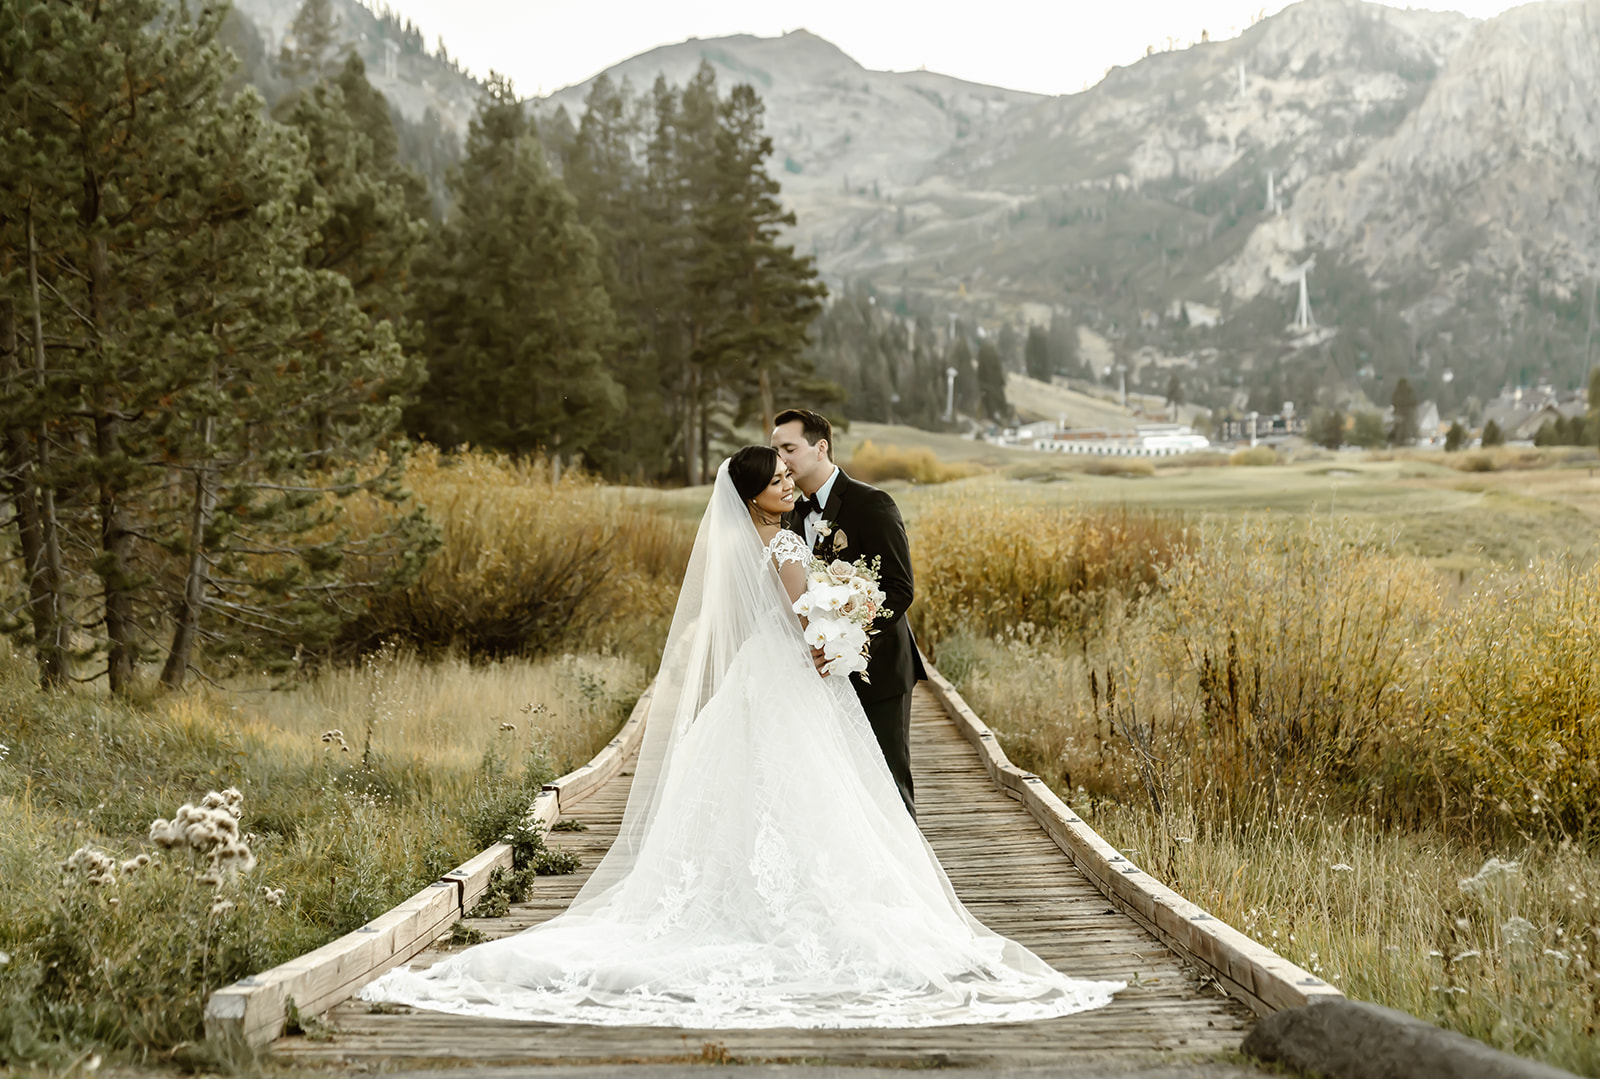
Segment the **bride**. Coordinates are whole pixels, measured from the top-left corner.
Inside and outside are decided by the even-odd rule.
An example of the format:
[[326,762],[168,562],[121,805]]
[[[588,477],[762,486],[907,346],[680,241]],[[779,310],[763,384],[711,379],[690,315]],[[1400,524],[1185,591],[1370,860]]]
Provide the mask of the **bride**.
[[959,902],[937,858],[906,811],[849,680],[819,676],[790,603],[805,588],[805,542],[777,524],[794,499],[793,481],[772,448],[750,445],[723,462],[697,536],[658,675],[620,835],[566,912],[520,934],[472,947],[423,971],[396,968],[361,990],[362,999],[479,1016],[549,1022],[708,1028],[862,1028],[1038,1020],[1104,1006],[1122,984],[1071,980],[1019,945],[984,928]]

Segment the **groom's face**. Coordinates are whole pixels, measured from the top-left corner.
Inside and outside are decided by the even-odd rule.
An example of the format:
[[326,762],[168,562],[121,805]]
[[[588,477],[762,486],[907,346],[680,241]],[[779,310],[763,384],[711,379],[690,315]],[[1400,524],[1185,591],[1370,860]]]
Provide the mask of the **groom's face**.
[[774,427],[770,443],[792,474],[797,485],[809,495],[815,492],[831,473],[833,465],[829,457],[827,440],[821,439],[814,445],[806,441],[802,423],[796,420]]

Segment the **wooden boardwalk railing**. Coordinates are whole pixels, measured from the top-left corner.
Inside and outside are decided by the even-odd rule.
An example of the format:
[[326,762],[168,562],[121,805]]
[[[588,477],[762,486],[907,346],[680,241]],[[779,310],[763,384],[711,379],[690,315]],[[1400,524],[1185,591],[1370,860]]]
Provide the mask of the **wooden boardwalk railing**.
[[[341,974],[309,978],[316,952],[284,967],[218,993],[208,1014],[208,1031],[262,1044],[281,1028],[285,996],[293,996],[302,1014],[327,1014],[320,1035],[277,1038],[272,1050],[294,1060],[392,1065],[404,1061],[589,1063],[733,1056],[753,1060],[824,1060],[845,1063],[1043,1064],[1069,1057],[1218,1052],[1237,1048],[1255,1013],[1300,1004],[1338,992],[1159,885],[1103,841],[1038,780],[1007,762],[992,735],[937,672],[917,689],[913,709],[913,758],[921,826],[970,910],[997,932],[1015,938],[1070,976],[1128,981],[1129,987],[1103,1010],[1041,1022],[892,1031],[691,1031],[651,1028],[612,1028],[487,1020],[350,1001],[356,987],[402,960],[426,967],[452,950],[437,939],[447,920],[414,946],[397,950],[358,979],[347,962]],[[533,897],[502,918],[469,921],[490,938],[517,932],[563,911],[617,833],[631,778],[642,707],[600,759],[559,782],[567,785],[543,811],[587,825],[584,831],[551,833],[550,844],[581,854],[585,868],[572,876],[540,878]],[[259,1007],[255,1024],[227,1017],[265,984],[278,984],[275,1005]],[[295,978],[323,988],[311,1006],[287,988]]]

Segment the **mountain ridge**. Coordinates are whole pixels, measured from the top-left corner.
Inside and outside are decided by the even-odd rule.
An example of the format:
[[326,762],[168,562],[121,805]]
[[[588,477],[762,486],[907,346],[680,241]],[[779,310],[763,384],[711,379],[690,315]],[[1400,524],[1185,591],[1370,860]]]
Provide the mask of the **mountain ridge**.
[[[1600,0],[1543,0],[1482,21],[1451,12],[1401,10],[1358,0],[1301,0],[1229,39],[1153,54],[1074,94],[1051,97],[978,84],[933,72],[874,72],[810,31],[695,39],[655,47],[531,103],[542,118],[581,115],[583,97],[600,73],[645,93],[658,74],[680,85],[707,61],[723,87],[749,80],[763,97],[784,199],[800,220],[790,236],[836,286],[850,280],[911,295],[976,327],[1065,317],[1106,339],[1113,359],[1130,367],[1135,386],[1183,369],[1189,400],[1274,411],[1284,400],[1384,400],[1402,375],[1449,413],[1510,383],[1576,384],[1588,365],[1584,297],[1600,265]],[[435,96],[443,122],[464,130],[475,84],[464,76],[444,89],[411,72],[408,91],[374,80],[409,116]],[[1293,328],[1302,271],[1316,326]],[[247,12],[267,6],[284,25],[294,0],[240,0]]]

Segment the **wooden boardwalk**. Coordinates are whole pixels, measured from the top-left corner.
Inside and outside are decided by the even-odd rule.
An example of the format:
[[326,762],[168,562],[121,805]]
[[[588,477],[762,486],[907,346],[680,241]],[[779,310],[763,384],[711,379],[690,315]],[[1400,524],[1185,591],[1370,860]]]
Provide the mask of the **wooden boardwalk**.
[[[972,747],[925,684],[919,684],[913,706],[913,758],[920,824],[969,910],[994,930],[1019,941],[1069,976],[1127,981],[1130,985],[1105,1009],[1041,1022],[902,1030],[809,1031],[805,1030],[711,1031],[559,1025],[480,1019],[348,1001],[327,1014],[330,1032],[315,1040],[302,1036],[280,1038],[272,1050],[288,1061],[392,1066],[403,1063],[571,1063],[724,1059],[875,1064],[1027,1065],[1212,1053],[1236,1049],[1253,1019],[1246,1007],[1220,994],[1133,919],[1115,910],[1017,800],[996,788]],[[562,811],[562,818],[582,821],[587,831],[550,833],[550,843],[581,854],[585,868],[572,876],[541,878],[534,896],[502,918],[470,922],[491,937],[514,933],[564,910],[617,833],[632,774],[631,762],[606,784]],[[413,959],[416,966],[429,966],[450,951],[436,946]]]

